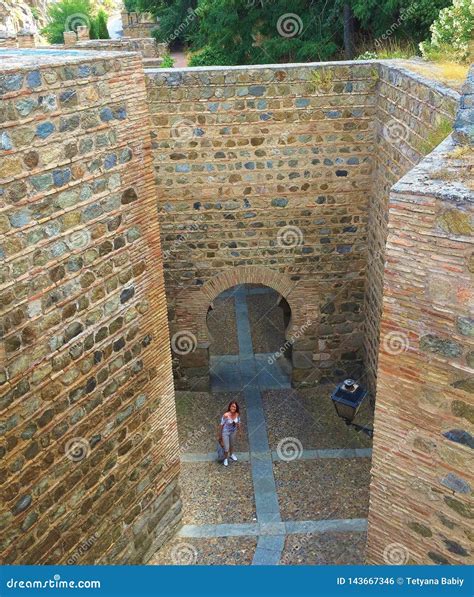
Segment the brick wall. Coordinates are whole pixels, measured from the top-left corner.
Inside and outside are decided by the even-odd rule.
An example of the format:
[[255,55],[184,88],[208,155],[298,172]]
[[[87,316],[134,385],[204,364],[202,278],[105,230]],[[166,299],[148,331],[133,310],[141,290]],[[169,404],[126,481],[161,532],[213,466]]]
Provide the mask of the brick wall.
[[[202,305],[202,288],[216,277],[253,265],[262,274],[267,267],[269,278],[274,271],[291,279],[289,301],[299,305],[292,318],[288,336],[310,322],[293,346],[293,382],[312,383],[359,372],[362,359],[362,308],[367,241],[368,201],[372,183],[375,100],[374,90],[378,79],[377,67],[371,63],[360,65],[329,64],[264,67],[205,68],[167,71],[146,71],[151,116],[154,162],[165,259],[165,277],[172,335],[188,331],[196,336],[198,353],[181,358],[181,368],[190,367],[189,378],[205,373],[206,355],[209,340],[204,317],[210,303]],[[196,387],[197,380],[190,378],[190,386]],[[196,357],[200,367],[193,373]],[[196,304],[205,312],[197,314]]]
[[149,216],[155,209],[156,190],[152,172],[144,75],[139,57],[131,54],[14,50],[2,53],[0,88],[3,104],[0,161],[0,223],[1,239],[0,302],[2,306],[2,362],[0,372],[1,407],[3,412],[1,456],[2,534],[0,549],[3,562],[19,564],[94,563],[141,563],[158,547],[179,519],[178,450],[158,220]]
[[[384,263],[388,216],[388,200],[391,187],[412,168],[443,139],[442,131],[450,127],[459,98],[457,93],[402,68],[381,63],[380,78],[377,88],[376,117],[376,150],[374,158],[374,175],[368,211],[369,220],[368,231],[368,252],[364,312],[364,345],[366,382],[375,397],[377,362],[382,304]],[[405,341],[390,333],[381,341],[396,348]]]
[[399,347],[382,346],[379,356],[374,444],[370,496],[368,563],[473,564],[472,506],[474,427],[473,373],[474,365],[474,321],[472,317],[473,231],[473,195],[472,186],[473,148],[455,146],[449,138],[432,154],[394,186],[390,194],[381,337],[395,333],[402,341]]

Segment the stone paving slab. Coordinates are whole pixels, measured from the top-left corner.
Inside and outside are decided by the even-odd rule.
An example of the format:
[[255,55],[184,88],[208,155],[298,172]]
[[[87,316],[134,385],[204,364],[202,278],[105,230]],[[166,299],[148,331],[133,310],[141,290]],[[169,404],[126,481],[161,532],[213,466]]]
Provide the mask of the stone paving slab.
[[[184,463],[201,462],[217,462],[217,451],[206,453],[185,453],[181,454],[180,460]],[[236,452],[235,454],[240,462],[248,462],[250,458],[249,452]]]
[[[241,391],[247,385],[254,385],[260,388],[271,389],[280,389],[291,388],[291,384],[289,380],[288,372],[284,370],[280,361],[276,361],[272,364],[267,363],[272,354],[258,354],[253,357],[240,357],[237,355],[230,355],[216,354],[210,356],[210,366],[211,388],[213,392]],[[250,376],[246,369],[249,364],[251,365]]]
[[279,565],[281,555],[285,542],[285,535],[277,535],[275,536],[259,536],[257,545],[252,562],[252,565]]
[[[317,450],[303,450],[298,460],[307,460],[323,458],[370,458],[372,454],[372,448],[364,448],[362,449],[339,449]],[[183,453],[180,458],[182,462],[209,462],[216,461],[217,456],[216,452],[211,452],[207,453]],[[256,453],[251,454],[254,461],[261,460],[270,460],[270,455],[268,451]],[[250,457],[250,452],[236,452],[239,461],[249,461]],[[286,461],[278,452],[274,451],[270,453],[272,461]]]
[[303,534],[347,532],[356,532],[363,533],[367,531],[367,519],[334,519],[330,520],[317,520],[295,521],[278,522],[272,521],[267,522],[210,524],[196,525],[191,524],[183,525],[177,534],[182,537],[214,537],[237,536],[253,536],[260,535],[265,536],[276,535]]

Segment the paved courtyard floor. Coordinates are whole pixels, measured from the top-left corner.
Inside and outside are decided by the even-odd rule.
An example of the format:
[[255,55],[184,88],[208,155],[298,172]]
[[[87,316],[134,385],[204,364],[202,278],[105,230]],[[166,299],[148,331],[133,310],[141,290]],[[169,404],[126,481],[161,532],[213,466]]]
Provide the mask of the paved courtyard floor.
[[[214,303],[207,322],[214,341],[211,347],[211,392],[177,392],[176,401],[182,465],[181,480],[183,507],[183,525],[179,532],[155,554],[151,564],[239,565],[359,564],[364,562],[365,554],[371,450],[371,441],[368,436],[347,426],[336,415],[330,397],[333,386],[322,386],[297,391],[291,388],[288,361],[283,357],[273,363],[269,358],[285,342],[283,310],[277,305],[278,293],[263,287],[238,286],[222,294]],[[243,431],[237,446],[238,461],[226,467],[216,461],[215,449],[219,419],[232,399],[240,404]],[[366,403],[355,421],[362,426],[372,427],[371,409]]]

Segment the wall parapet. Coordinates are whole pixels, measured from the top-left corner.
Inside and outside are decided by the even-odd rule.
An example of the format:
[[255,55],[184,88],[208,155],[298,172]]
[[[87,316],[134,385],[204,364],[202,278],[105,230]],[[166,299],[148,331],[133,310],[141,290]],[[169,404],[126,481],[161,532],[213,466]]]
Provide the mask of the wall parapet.
[[381,337],[397,337],[397,344],[383,343],[379,353],[374,445],[369,517],[368,564],[386,564],[386,550],[396,542],[403,547],[405,561],[409,564],[467,564],[472,562],[471,504],[474,476],[470,465],[472,449],[474,394],[474,321],[472,317],[472,293],[474,217],[474,196],[471,173],[474,162],[474,150],[468,145],[461,149],[452,134],[391,188],[389,203],[388,235],[386,245],[383,308],[381,323]]

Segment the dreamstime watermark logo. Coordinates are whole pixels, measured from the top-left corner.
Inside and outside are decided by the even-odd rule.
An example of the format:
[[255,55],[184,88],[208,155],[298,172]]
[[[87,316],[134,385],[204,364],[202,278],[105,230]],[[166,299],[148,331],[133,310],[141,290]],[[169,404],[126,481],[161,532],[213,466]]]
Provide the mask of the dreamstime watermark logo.
[[294,248],[302,245],[304,240],[303,232],[300,228],[296,226],[289,225],[283,227],[278,230],[277,235],[277,243],[280,247],[285,248]]
[[200,12],[203,11],[203,7],[197,7],[196,9],[190,8],[188,10],[188,14],[183,21],[173,32],[165,41],[168,45],[182,34],[184,30],[186,30],[193,21],[197,18],[201,16]]
[[301,337],[307,329],[312,324],[312,320],[307,320],[303,325],[298,328],[284,344],[280,347],[278,351],[274,352],[271,356],[268,357],[267,361],[269,365],[273,365],[276,361],[279,358],[293,345],[295,341]]
[[192,565],[196,563],[198,555],[198,551],[195,546],[189,543],[184,543],[184,542],[176,545],[172,548],[171,553],[171,559],[174,565]]
[[302,20],[300,16],[294,13],[285,13],[278,18],[277,25],[277,30],[279,34],[283,37],[290,38],[294,37],[298,35],[302,32],[303,28],[303,24]]
[[172,124],[171,129],[170,128],[171,137],[178,141],[183,141],[190,140],[194,136],[194,132],[195,126],[193,122],[189,120],[185,119],[181,119]]
[[196,441],[206,433],[206,429],[203,425],[196,431],[192,431],[188,432],[188,437],[185,443],[180,445],[180,453],[184,453],[188,451]]
[[85,438],[79,437],[75,437],[67,441],[65,445],[65,454],[68,459],[74,462],[78,462],[88,457],[91,451],[91,447],[89,441]]
[[287,462],[292,461],[298,459],[302,456],[303,451],[303,447],[301,441],[294,437],[286,437],[279,441],[277,448],[277,454],[279,459]]
[[391,565],[404,565],[408,562],[409,556],[409,550],[403,544],[397,543],[392,543],[385,548],[383,552],[383,558],[386,564]]
[[90,230],[82,229],[84,230],[78,230],[73,232],[68,235],[66,239],[66,243],[70,249],[80,249],[88,246],[91,240]]
[[188,236],[191,231],[199,231],[199,225],[192,223],[188,228],[188,230],[181,234],[180,233],[167,249],[163,251],[163,259],[168,260],[175,251],[179,250],[182,245],[188,240]]
[[409,6],[405,9],[402,9],[399,18],[378,38],[374,42],[376,46],[383,46],[383,42],[387,39],[402,25],[404,21],[412,15],[416,14],[420,9],[418,3],[414,2]]
[[66,31],[72,31],[77,32],[78,27],[84,26],[90,28],[90,20],[88,16],[82,13],[75,13],[68,16],[65,21],[64,27]]
[[390,143],[397,143],[406,140],[408,136],[408,129],[405,125],[400,122],[393,119],[388,122],[384,124],[382,134],[385,140]]
[[99,538],[99,534],[95,533],[90,537],[83,543],[79,547],[68,559],[65,564],[71,565],[75,565],[81,556],[91,548]]
[[384,335],[382,344],[384,352],[395,356],[407,351],[409,347],[409,339],[407,335],[403,332],[395,331],[391,331]]
[[185,355],[195,351],[197,344],[197,339],[195,335],[191,332],[186,330],[176,332],[172,337],[171,342],[172,351],[180,355]]

